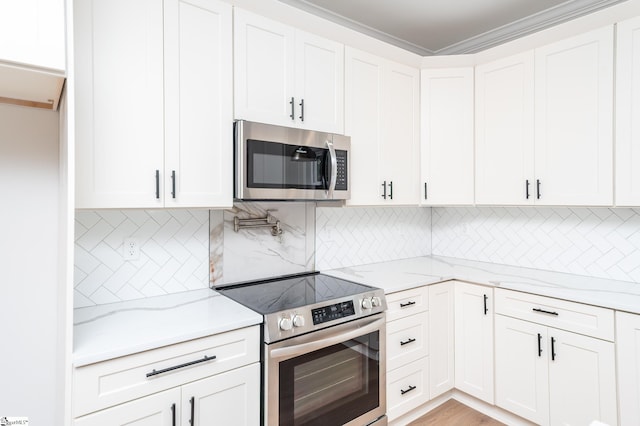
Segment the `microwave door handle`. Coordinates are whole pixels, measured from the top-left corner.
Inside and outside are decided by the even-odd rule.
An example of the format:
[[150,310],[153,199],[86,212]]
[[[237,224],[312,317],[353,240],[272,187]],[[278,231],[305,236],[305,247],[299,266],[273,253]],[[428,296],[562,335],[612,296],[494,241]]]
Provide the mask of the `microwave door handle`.
[[329,182],[329,187],[327,193],[327,198],[333,199],[333,193],[335,189],[337,177],[337,156],[333,144],[330,140],[326,140],[326,144],[330,153],[331,170]]
[[364,326],[352,325],[347,331],[333,335],[324,339],[316,340],[307,343],[275,349],[270,352],[269,356],[273,359],[286,358],[286,359],[312,352],[319,349],[342,343],[357,337],[362,336],[381,329],[385,322],[385,318],[380,318],[370,322]]

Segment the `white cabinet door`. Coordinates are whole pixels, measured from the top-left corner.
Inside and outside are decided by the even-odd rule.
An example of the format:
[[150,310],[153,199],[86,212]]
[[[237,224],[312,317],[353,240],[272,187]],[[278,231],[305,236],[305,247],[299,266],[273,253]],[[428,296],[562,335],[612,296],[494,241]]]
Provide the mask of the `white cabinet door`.
[[256,363],[182,386],[182,425],[214,425],[237,426],[258,426],[260,422],[260,363]]
[[301,31],[296,31],[295,50],[296,65],[295,78],[296,83],[297,119],[301,127],[313,130],[318,130],[340,134],[344,134],[344,45]]
[[534,200],[534,115],[534,61],[533,50],[475,67],[475,200],[477,204],[519,205],[524,204],[533,204]]
[[0,2],[0,53],[0,60],[13,62],[58,70],[65,70],[65,0],[7,0]]
[[589,425],[595,420],[611,425],[617,425],[617,408],[614,343],[556,329],[549,328],[550,349],[547,355],[549,362],[549,392],[551,425]]
[[382,141],[382,84],[384,69],[384,63],[379,57],[347,47],[345,51],[345,134],[351,136],[351,162],[350,181],[351,197],[346,204],[353,205],[374,205],[381,204],[379,186],[382,182],[380,163],[380,148]]
[[618,388],[620,416],[620,424],[623,426],[637,425],[640,421],[640,315],[636,315],[622,312],[616,312],[616,345],[618,376]]
[[473,112],[474,98],[473,68],[423,69],[421,75],[421,120],[422,137],[421,144],[422,178],[421,199],[423,204],[439,205],[474,204],[474,141],[473,136],[474,116]]
[[459,282],[455,282],[455,387],[464,392],[490,404],[494,403],[494,356],[493,347],[494,343],[493,312],[493,293],[492,288]]
[[430,390],[429,394],[431,399],[454,388],[454,311],[455,283],[451,281],[429,286],[429,326],[428,331],[430,352],[429,361],[429,376]]
[[500,315],[495,315],[495,389],[496,405],[538,424],[549,424],[549,384],[547,354],[548,349],[546,327],[532,323]]
[[540,191],[536,195],[536,204],[553,205],[613,205],[613,127],[613,27],[609,26],[552,44],[535,50],[535,161],[536,183],[540,181]]
[[162,174],[164,169],[163,74],[163,3],[158,0],[142,0],[134,2],[126,0],[88,0],[74,3],[76,103],[76,208],[93,208],[162,207]]
[[294,29],[288,26],[237,8],[234,11],[234,94],[235,118],[272,124],[290,126],[295,125],[295,113],[296,101],[294,93],[294,75],[295,71],[294,58]]
[[338,133],[344,133],[344,45],[293,28],[237,8],[234,13],[235,99],[235,118],[272,124]]
[[419,132],[418,111],[419,75],[417,69],[397,64],[367,53],[348,48],[346,52],[345,79],[345,134],[351,136],[352,152],[351,169],[351,199],[346,203],[353,205],[418,204],[418,195],[417,175],[419,162],[418,153],[418,138]]
[[181,395],[180,388],[178,387],[142,398],[75,419],[72,424],[76,426],[175,426],[180,418],[180,409]]
[[616,158],[616,186],[615,204],[619,206],[640,206],[640,170],[637,166],[640,162],[640,121],[637,116],[640,108],[640,16],[617,24],[616,51],[616,128]]
[[232,77],[232,56],[231,5],[215,0],[165,0],[165,147],[164,198],[166,207],[230,207],[232,203],[232,137],[232,90],[230,84]]
[[382,127],[383,139],[382,148],[380,156],[382,162],[383,178],[387,183],[386,204],[417,205],[419,201],[418,186],[419,154],[419,74],[417,69],[389,62],[383,81],[383,123]]

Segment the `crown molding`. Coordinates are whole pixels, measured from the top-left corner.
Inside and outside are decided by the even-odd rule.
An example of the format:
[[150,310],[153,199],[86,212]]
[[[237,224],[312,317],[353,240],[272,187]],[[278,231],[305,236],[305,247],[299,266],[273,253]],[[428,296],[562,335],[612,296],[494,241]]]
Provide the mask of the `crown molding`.
[[435,51],[433,55],[448,55],[476,53],[522,37],[586,15],[622,2],[627,0],[571,0],[561,4],[489,31]]
[[449,55],[476,53],[519,38],[597,11],[627,0],[570,0],[558,5],[478,35],[434,51],[399,38],[373,28],[311,3],[306,0],[279,0],[279,1],[330,21],[398,47],[422,56]]
[[385,42],[416,54],[423,56],[431,56],[436,54],[436,52],[368,26],[324,8],[320,7],[305,0],[277,0],[279,1],[335,23]]

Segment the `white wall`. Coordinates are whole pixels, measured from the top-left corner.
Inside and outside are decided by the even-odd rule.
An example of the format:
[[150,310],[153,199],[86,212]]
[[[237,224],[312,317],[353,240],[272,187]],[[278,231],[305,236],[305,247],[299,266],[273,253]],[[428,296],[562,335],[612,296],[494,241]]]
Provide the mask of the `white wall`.
[[56,406],[56,395],[65,389],[58,384],[57,335],[59,328],[58,295],[59,171],[58,113],[49,111],[0,104],[0,294],[1,312],[0,339],[2,346],[0,353],[0,416],[28,416],[32,424],[54,424],[61,408]]

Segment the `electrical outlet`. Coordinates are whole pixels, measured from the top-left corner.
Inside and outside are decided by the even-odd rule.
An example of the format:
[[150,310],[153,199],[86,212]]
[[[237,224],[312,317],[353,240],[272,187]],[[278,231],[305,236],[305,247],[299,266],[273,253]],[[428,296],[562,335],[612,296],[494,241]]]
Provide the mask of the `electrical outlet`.
[[123,256],[124,260],[138,260],[140,256],[140,252],[139,245],[136,239],[132,238],[125,238],[123,246]]

